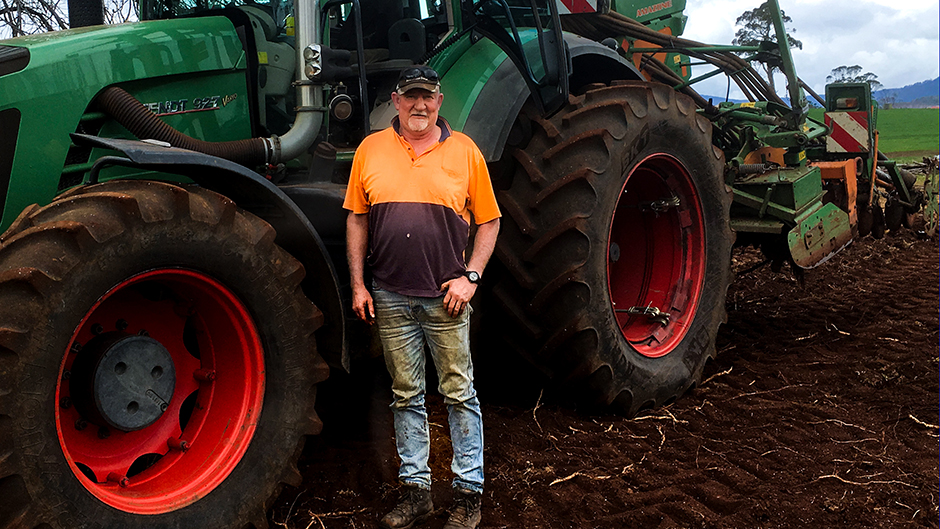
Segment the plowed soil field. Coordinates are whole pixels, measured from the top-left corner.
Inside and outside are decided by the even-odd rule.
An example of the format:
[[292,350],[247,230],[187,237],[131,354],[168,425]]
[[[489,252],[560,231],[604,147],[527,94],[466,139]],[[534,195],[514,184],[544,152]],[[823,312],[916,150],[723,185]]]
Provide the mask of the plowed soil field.
[[[879,240],[863,239],[806,275],[803,288],[788,272],[776,274],[766,267],[747,271],[762,258],[752,250],[735,250],[736,279],[728,292],[728,322],[718,334],[718,358],[707,366],[702,385],[668,407],[652,410],[634,419],[588,413],[544,397],[537,388],[514,391],[481,390],[485,428],[486,485],[482,528],[682,528],[938,527],[938,244],[905,232]],[[395,505],[397,464],[390,416],[388,383],[381,362],[363,366],[355,377],[336,378],[322,388],[319,399],[325,430],[308,443],[301,461],[302,487],[285,489],[270,512],[272,526],[292,528],[375,528],[376,520]],[[442,528],[451,499],[446,411],[439,396],[430,396],[434,516],[421,527]],[[478,371],[482,387],[487,375]]]

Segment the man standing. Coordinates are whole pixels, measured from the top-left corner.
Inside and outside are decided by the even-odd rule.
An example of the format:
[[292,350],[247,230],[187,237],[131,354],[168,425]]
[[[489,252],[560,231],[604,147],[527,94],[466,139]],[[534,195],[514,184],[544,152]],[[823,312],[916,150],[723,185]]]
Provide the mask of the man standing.
[[[431,476],[428,461],[430,446],[425,399],[425,344],[429,348],[448,410],[453,456],[455,506],[444,529],[476,528],[480,521],[483,484],[483,446],[482,417],[473,382],[473,370],[469,348],[469,303],[495,246],[500,215],[483,156],[469,137],[454,131],[437,115],[443,99],[437,72],[425,66],[404,69],[391,96],[398,114],[389,128],[365,138],[355,154],[344,206],[349,212],[347,223],[347,252],[351,280],[353,309],[359,318],[377,325],[392,383],[394,398],[392,405],[403,492],[399,504],[380,521],[388,529],[410,528],[434,510],[430,496]],[[464,261],[471,219],[478,225],[469,262]],[[372,273],[372,293],[365,284],[364,265],[367,259]]]

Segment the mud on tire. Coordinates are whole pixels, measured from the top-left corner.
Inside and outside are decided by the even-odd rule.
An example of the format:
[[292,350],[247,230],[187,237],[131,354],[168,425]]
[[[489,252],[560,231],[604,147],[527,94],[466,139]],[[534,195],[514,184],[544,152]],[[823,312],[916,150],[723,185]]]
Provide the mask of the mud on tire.
[[534,118],[529,144],[511,152],[517,166],[510,185],[497,193],[504,217],[495,255],[504,273],[493,289],[496,329],[503,344],[515,349],[557,383],[590,405],[613,405],[628,414],[672,401],[700,380],[705,361],[713,355],[717,328],[725,319],[724,301],[730,278],[730,253],[733,236],[729,226],[730,191],[722,179],[723,155],[711,143],[712,125],[696,113],[693,101],[665,86],[639,82],[624,82],[570,97],[569,105],[549,120]]
[[[300,484],[295,464],[305,436],[322,428],[313,408],[316,384],[327,376],[327,367],[317,354],[313,334],[323,317],[300,291],[302,265],[274,244],[274,231],[267,223],[237,208],[229,199],[204,189],[155,182],[117,181],[73,190],[46,207],[29,207],[0,239],[0,497],[0,527],[267,528],[266,510],[283,483]],[[127,395],[118,379],[146,368],[136,382],[174,375],[176,384],[152,385],[145,395]],[[148,399],[164,405],[152,421],[132,422],[145,411]],[[141,365],[135,347],[143,347],[153,364]]]

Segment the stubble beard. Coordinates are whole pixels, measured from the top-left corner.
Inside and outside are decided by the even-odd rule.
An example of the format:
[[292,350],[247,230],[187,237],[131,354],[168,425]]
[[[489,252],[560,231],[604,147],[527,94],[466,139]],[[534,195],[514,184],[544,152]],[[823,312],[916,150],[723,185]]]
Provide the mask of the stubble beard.
[[432,124],[430,118],[427,114],[413,114],[408,117],[407,124],[407,128],[413,133],[422,133],[427,131]]

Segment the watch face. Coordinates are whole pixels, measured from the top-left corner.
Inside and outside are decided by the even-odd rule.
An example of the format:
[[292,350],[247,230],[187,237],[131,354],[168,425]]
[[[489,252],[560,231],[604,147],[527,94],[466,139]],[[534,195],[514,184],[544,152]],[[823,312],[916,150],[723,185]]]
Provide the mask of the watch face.
[[467,271],[465,275],[471,283],[476,283],[479,281],[480,277],[478,273],[474,271]]

